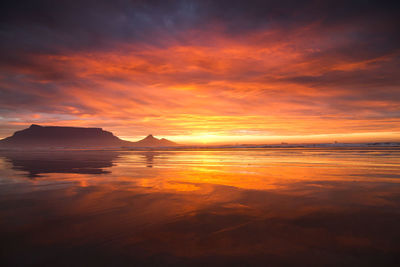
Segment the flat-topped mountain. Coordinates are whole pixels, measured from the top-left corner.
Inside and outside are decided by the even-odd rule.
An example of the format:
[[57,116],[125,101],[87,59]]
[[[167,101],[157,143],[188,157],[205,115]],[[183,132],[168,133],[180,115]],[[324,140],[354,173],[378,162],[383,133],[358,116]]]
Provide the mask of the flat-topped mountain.
[[32,124],[29,128],[16,132],[11,136],[4,139],[0,140],[0,148],[11,149],[52,148],[98,148],[121,147],[159,147],[174,146],[178,144],[165,139],[158,139],[150,135],[142,140],[135,142],[126,141],[119,138],[111,133],[100,128],[67,127],[51,126],[41,126]]

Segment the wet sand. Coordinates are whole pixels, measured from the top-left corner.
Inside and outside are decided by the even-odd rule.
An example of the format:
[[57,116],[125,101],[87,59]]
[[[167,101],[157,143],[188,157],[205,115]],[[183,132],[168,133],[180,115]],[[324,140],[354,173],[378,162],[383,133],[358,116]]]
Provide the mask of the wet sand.
[[255,266],[395,266],[400,264],[400,154],[399,148],[369,149],[330,149],[294,148],[290,149],[237,149],[157,151],[106,151],[11,153],[0,153],[0,229],[1,263],[11,266],[26,265],[51,266],[119,265],[154,266],[178,265]]

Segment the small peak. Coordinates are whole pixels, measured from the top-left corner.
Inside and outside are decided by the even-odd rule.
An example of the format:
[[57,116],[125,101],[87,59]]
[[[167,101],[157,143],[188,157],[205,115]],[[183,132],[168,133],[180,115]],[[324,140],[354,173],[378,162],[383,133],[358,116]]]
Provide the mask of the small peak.
[[150,138],[154,138],[155,137],[151,134],[149,134],[146,138],[146,139]]
[[42,126],[36,124],[32,124],[29,128],[41,128]]

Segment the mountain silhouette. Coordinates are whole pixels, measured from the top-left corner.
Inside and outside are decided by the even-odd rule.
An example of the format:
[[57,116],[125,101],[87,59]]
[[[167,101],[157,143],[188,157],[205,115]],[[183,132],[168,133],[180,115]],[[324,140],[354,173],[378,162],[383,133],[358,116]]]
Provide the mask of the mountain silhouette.
[[159,147],[174,146],[178,144],[166,139],[158,139],[150,135],[143,139],[137,142],[124,141],[111,133],[100,128],[67,127],[53,126],[43,126],[32,124],[29,128],[16,132],[11,136],[4,139],[0,140],[0,148],[7,149],[21,149],[44,148],[100,148],[123,147]]
[[135,142],[136,145],[142,147],[163,147],[172,146],[176,146],[177,144],[173,142],[163,138],[161,139],[156,138],[152,135],[150,134],[145,138],[137,142]]

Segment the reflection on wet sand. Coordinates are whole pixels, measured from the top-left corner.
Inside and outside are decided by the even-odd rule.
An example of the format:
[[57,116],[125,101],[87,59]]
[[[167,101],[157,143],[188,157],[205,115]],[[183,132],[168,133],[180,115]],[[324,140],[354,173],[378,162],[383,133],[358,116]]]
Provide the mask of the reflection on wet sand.
[[38,177],[42,174],[51,173],[70,173],[93,174],[98,174],[107,173],[104,168],[112,167],[113,163],[112,163],[117,157],[121,153],[109,151],[100,151],[102,152],[94,151],[56,151],[52,152],[29,152],[25,153],[19,152],[4,152],[0,153],[0,157],[3,157],[12,164],[14,170],[26,172],[29,177],[33,178]]
[[39,179],[19,179],[20,173],[13,170],[13,161],[6,157],[2,164],[0,190],[0,230],[1,259],[10,265],[152,265],[247,265],[291,266],[295,265],[346,266],[396,266],[400,259],[400,231],[398,225],[400,221],[400,150],[365,151],[293,150],[169,151],[120,152],[114,157],[104,156],[109,164],[100,165],[104,172],[100,175],[87,172],[58,172],[42,169],[45,174]]
[[174,153],[172,152],[153,151],[144,151],[140,152],[130,152],[131,156],[134,155],[140,155],[144,160],[147,168],[152,168],[156,161],[160,156],[170,155]]
[[[54,173],[68,173],[91,174],[100,174],[109,173],[114,161],[123,154],[117,151],[77,151],[29,152],[17,152],[9,151],[7,152],[0,152],[0,156],[12,164],[12,169],[25,172],[29,178],[34,178],[39,177],[43,174]],[[137,156],[144,159],[143,163],[147,168],[152,168],[157,157],[166,154],[165,152],[149,151],[141,151],[137,152],[130,152],[130,156]]]

